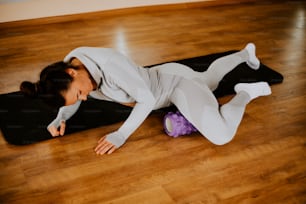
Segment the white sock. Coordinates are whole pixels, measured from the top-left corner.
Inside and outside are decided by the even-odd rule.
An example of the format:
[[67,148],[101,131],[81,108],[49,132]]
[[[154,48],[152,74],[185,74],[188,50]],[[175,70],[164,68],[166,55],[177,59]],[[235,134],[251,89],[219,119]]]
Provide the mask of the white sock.
[[255,70],[259,69],[260,65],[260,61],[259,60],[256,56],[256,48],[254,44],[252,43],[248,43],[245,48],[247,50],[249,57],[249,58],[246,63],[248,64],[248,66]]
[[234,89],[236,93],[243,91],[244,91],[250,96],[251,100],[256,98],[260,96],[266,96],[272,94],[271,89],[268,83],[266,82],[258,82],[254,83],[239,83],[235,85]]

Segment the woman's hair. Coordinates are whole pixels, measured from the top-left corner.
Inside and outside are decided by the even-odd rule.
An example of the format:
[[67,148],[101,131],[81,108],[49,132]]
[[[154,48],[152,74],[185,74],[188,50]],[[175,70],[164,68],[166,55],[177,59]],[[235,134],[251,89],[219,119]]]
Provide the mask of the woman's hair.
[[61,61],[50,65],[43,69],[40,74],[40,79],[38,82],[34,83],[27,81],[22,82],[20,86],[20,91],[25,95],[34,98],[41,98],[48,104],[57,108],[65,105],[65,100],[62,94],[63,92],[68,90],[73,79],[66,71],[69,68],[78,69],[77,67],[73,66],[69,63],[66,63]]

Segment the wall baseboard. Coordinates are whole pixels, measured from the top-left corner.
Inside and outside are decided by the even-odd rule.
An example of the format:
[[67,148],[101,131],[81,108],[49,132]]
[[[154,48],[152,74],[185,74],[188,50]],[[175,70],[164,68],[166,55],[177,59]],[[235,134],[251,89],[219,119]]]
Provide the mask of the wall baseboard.
[[[3,9],[3,5],[0,4],[0,13],[2,12],[0,16],[0,24],[3,26],[9,23],[16,23],[20,22],[29,21],[33,23],[45,23],[60,22],[73,20],[90,18],[95,16],[108,15],[118,15],[122,14],[122,15],[131,13],[161,10],[177,9],[181,9],[195,7],[216,6],[234,4],[252,2],[259,1],[257,0],[204,0],[200,1],[198,0],[194,1],[190,0],[183,3],[179,3],[159,4],[154,5],[136,6],[124,8],[120,8],[110,9],[95,11],[83,12],[67,14],[62,15],[50,16],[45,16],[33,18],[22,18],[4,17],[4,14],[1,10]],[[263,1],[265,0],[260,0]]]
[[121,0],[80,0],[18,0],[0,0],[0,22],[5,22],[31,19],[49,17],[93,12],[126,8],[161,5],[168,4],[186,3],[204,1],[212,1],[210,0],[127,0],[129,1]]

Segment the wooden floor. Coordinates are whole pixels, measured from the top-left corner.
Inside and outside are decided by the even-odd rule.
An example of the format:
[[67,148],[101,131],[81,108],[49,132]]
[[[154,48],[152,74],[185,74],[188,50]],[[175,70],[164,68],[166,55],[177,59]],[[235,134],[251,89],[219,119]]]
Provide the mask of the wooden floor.
[[[232,142],[223,146],[215,146],[198,134],[173,139],[165,135],[162,128],[162,115],[157,114],[151,115],[137,131],[130,137],[127,143],[113,154],[108,156],[96,156],[93,150],[99,138],[105,134],[118,128],[120,124],[98,128],[27,146],[15,146],[7,144],[0,136],[0,203],[54,203],[58,204],[71,203],[146,203],[150,204],[185,203],[258,203],[262,204],[285,203],[306,203],[306,154],[305,150],[306,138],[306,30],[305,26],[306,4],[302,1],[261,1],[256,3],[210,6],[203,4],[150,8],[146,8],[35,20],[0,24],[0,93],[6,93],[18,90],[20,82],[24,80],[37,80],[40,69],[48,64],[61,59],[72,49],[79,46],[92,46],[113,47],[123,52],[141,65],[147,65],[235,49],[242,49],[248,41],[257,44],[257,53],[262,62],[283,74],[285,78],[283,83],[272,87],[273,95],[259,98],[248,105],[245,115],[237,134]],[[221,98],[219,103],[224,103],[230,97]]]

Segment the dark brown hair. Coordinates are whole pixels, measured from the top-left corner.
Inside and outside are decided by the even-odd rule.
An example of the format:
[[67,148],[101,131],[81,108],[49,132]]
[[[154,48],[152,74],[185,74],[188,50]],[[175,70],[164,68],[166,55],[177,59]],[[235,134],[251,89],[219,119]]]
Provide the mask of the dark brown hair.
[[69,63],[61,61],[50,65],[43,69],[40,74],[40,78],[38,82],[34,83],[27,81],[22,82],[20,86],[20,91],[24,93],[27,97],[37,98],[37,97],[41,98],[48,104],[54,107],[58,108],[65,105],[65,100],[61,93],[68,90],[73,79],[66,71],[69,68],[78,69],[78,67],[73,66]]

